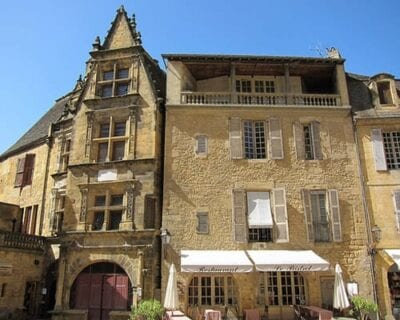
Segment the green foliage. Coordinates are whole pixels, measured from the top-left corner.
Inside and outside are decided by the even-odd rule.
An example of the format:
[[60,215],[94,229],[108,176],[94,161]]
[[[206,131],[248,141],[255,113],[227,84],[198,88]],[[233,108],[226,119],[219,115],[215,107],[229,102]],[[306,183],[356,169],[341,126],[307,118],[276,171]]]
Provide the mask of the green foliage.
[[351,300],[352,308],[352,315],[356,317],[358,319],[365,319],[368,314],[372,314],[377,312],[378,311],[378,307],[376,303],[365,298],[360,296],[353,296]]
[[158,320],[162,319],[162,316],[164,312],[164,309],[161,304],[158,300],[142,300],[137,307],[132,309],[131,318],[131,320]]

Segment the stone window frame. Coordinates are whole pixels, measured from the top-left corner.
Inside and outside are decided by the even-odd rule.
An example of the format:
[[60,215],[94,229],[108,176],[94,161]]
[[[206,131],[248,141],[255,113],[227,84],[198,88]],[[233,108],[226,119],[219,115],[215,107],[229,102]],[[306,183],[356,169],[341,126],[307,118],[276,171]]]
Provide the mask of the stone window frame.
[[[97,82],[97,95],[102,98],[120,97],[131,93],[132,75],[132,67],[128,62],[124,63],[118,62],[109,62],[100,67],[99,74],[100,72],[100,78]],[[122,86],[125,88],[123,92],[119,92]],[[121,76],[121,71],[124,71],[123,75],[124,77]],[[107,94],[105,94],[105,89],[107,89]]]
[[37,205],[30,205],[32,206],[27,206],[23,208],[23,213],[21,219],[21,233],[35,235],[37,230],[36,227],[39,211],[39,206]]
[[208,154],[208,136],[204,134],[196,134],[195,137],[195,142],[194,151],[196,156],[201,157],[206,157]]
[[[92,232],[106,231],[117,230],[121,230],[121,224],[126,220],[127,196],[126,192],[111,192],[109,189],[104,192],[97,192],[92,194],[91,201],[92,205],[88,211],[88,217],[89,225],[88,229]],[[118,224],[119,225],[118,229],[116,228],[110,228],[111,219],[111,215],[118,212],[122,216]],[[103,220],[102,225],[100,229],[92,229],[95,221],[96,215],[102,213],[103,213]],[[113,197],[122,196],[122,203],[115,205],[111,204]],[[95,203],[97,198],[105,196],[104,205],[100,205]]]

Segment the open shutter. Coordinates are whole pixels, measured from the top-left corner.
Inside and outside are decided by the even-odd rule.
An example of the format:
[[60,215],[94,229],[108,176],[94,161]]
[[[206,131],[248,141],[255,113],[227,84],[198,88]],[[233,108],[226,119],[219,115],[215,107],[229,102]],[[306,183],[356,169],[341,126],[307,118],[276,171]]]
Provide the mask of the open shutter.
[[289,242],[288,220],[287,213],[286,203],[285,188],[277,188],[273,190],[273,211],[277,232],[276,238],[276,242]]
[[341,223],[340,210],[339,204],[338,191],[336,190],[328,190],[328,193],[329,205],[331,222],[333,239],[334,242],[342,241]]
[[271,118],[269,121],[269,134],[271,146],[271,159],[283,159],[284,155],[283,154],[282,131],[281,129],[280,120],[276,118]]
[[233,190],[233,222],[234,240],[238,242],[247,242],[247,238],[246,213],[246,196],[244,190]]
[[238,117],[232,117],[230,120],[230,129],[229,127],[230,133],[230,141],[231,159],[239,159],[243,158],[242,143],[241,121],[242,120]]
[[34,170],[35,155],[33,154],[27,154],[25,158],[24,170],[23,177],[23,181],[22,186],[29,185],[32,183],[33,170]]
[[304,130],[303,125],[299,122],[297,121],[293,123],[293,132],[294,136],[296,153],[298,161],[299,160],[304,160],[305,158],[305,149],[304,134]]
[[394,206],[395,210],[397,224],[397,228],[399,232],[400,230],[400,190],[395,190],[393,193]]
[[381,129],[372,129],[371,132],[371,138],[373,147],[373,151],[375,160],[375,167],[377,171],[383,171],[387,170],[387,166],[385,156],[383,141],[383,138]]
[[18,159],[17,168],[16,176],[14,186],[22,186],[23,182],[24,171],[25,163],[25,157],[23,158]]
[[314,242],[314,235],[313,224],[311,208],[310,201],[310,191],[303,188],[302,192],[303,202],[304,208],[305,220],[307,228],[308,241],[312,242],[313,240]]
[[321,147],[320,136],[320,123],[316,121],[312,121],[311,123],[311,127],[313,143],[314,155],[315,159],[320,160],[322,160],[323,159]]

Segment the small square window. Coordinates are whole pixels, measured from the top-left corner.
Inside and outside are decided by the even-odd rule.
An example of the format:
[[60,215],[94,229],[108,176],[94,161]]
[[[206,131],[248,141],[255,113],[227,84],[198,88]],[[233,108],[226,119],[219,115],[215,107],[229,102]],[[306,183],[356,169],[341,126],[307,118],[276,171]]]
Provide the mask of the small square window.
[[117,79],[125,79],[129,77],[129,69],[119,69],[117,73]]
[[125,142],[123,141],[118,141],[113,143],[113,149],[112,160],[114,161],[123,160],[124,156],[125,148]]
[[100,125],[100,137],[109,137],[110,126],[109,123],[105,123]]
[[100,195],[102,196],[96,196],[95,199],[95,205],[96,207],[100,207],[105,206],[106,202],[106,196],[104,195]]
[[124,122],[116,122],[114,126],[114,136],[124,136],[125,134],[126,123]]
[[109,80],[113,80],[114,76],[114,74],[113,70],[111,70],[109,71],[103,72],[103,80],[105,81]]
[[126,83],[122,83],[124,84],[118,84],[117,87],[117,94],[115,95],[119,96],[126,95],[128,92],[128,84]]
[[110,206],[119,206],[123,204],[123,195],[112,195],[111,197]]
[[122,212],[121,210],[118,210],[114,211],[110,211],[110,215],[109,230],[118,230],[122,219]]
[[111,97],[112,95],[112,85],[107,85],[102,87],[102,97]]
[[102,230],[104,222],[104,211],[99,211],[94,213],[94,217],[92,226],[92,230],[96,231],[97,230]]

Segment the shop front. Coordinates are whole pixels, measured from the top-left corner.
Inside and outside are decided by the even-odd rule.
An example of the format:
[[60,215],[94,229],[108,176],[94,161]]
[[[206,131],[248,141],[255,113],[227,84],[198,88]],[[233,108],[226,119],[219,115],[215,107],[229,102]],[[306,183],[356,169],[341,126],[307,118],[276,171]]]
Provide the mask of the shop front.
[[261,316],[265,315],[270,319],[294,319],[294,305],[303,305],[309,303],[309,288],[314,286],[315,273],[328,271],[329,263],[310,250],[238,250],[234,251],[212,250],[182,250],[180,275],[185,284],[185,294],[184,303],[190,317],[195,309],[197,314],[209,309],[220,310],[222,315],[227,314],[230,319],[241,317],[247,310],[257,310]]

